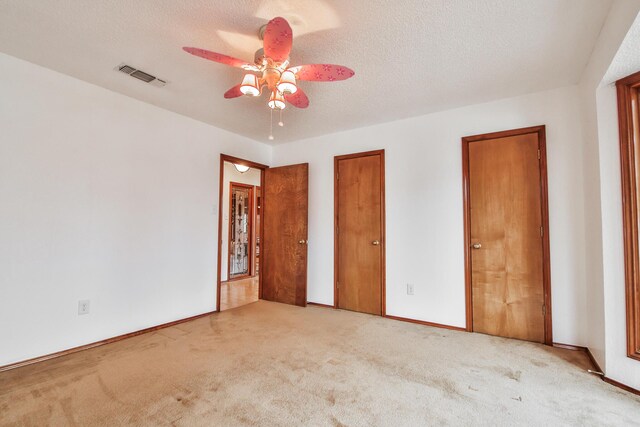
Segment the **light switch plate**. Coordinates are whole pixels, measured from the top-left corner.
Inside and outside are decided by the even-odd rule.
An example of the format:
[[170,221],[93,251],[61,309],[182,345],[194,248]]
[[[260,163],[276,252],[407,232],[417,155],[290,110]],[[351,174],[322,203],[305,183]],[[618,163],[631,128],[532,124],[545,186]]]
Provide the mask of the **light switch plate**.
[[407,284],[407,295],[414,295],[414,285],[412,284]]

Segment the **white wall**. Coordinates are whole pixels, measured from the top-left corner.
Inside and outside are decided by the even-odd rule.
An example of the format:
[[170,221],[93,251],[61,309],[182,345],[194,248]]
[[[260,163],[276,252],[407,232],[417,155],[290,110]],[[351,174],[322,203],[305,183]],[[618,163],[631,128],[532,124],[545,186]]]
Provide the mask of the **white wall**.
[[616,88],[609,84],[600,87],[597,91],[598,115],[598,127],[600,151],[601,186],[603,251],[602,256],[604,268],[604,298],[606,363],[603,367],[608,377],[640,390],[640,362],[627,357],[626,306],[622,215],[621,175]]
[[590,315],[587,320],[587,345],[602,368],[606,366],[604,285],[603,241],[606,237],[603,232],[602,213],[602,199],[599,138],[598,133],[598,117],[596,92],[605,74],[637,13],[640,3],[636,0],[616,0],[612,6],[582,77],[579,85],[583,123],[584,149],[583,153],[585,197],[584,211],[585,223],[585,250],[586,272],[587,308]]
[[[577,87],[568,87],[424,116],[276,146],[273,152],[273,164],[280,165],[309,161],[310,165],[309,267],[308,296],[310,301],[326,304],[333,304],[333,156],[375,149],[386,149],[387,291],[387,314],[461,327],[465,326],[462,199],[461,140],[464,136],[543,124],[547,125],[553,319],[554,341],[584,345],[586,338],[585,325],[587,321],[583,248],[584,244],[581,125]],[[406,296],[406,283],[415,284],[415,296]]]
[[[0,317],[0,366],[215,309],[219,152],[269,164],[310,162],[309,266],[309,301],[333,304],[333,156],[384,147],[387,167],[387,312],[392,315],[463,327],[465,323],[463,262],[461,136],[542,124],[547,124],[554,341],[589,347],[610,378],[640,389],[640,364],[626,357],[624,289],[619,160],[615,90],[603,78],[640,8],[640,0],[615,0],[579,85],[492,102],[270,147],[0,53]],[[91,299],[91,314],[77,316],[77,304],[80,299]],[[406,282],[415,284],[415,296],[406,295]]]
[[[627,385],[640,390],[640,362],[627,356],[626,305],[625,285],[623,227],[622,222],[621,167],[619,144],[617,93],[613,81],[640,70],[635,64],[632,69],[610,77],[601,83],[596,92],[598,124],[598,134],[600,151],[602,228],[603,232],[604,298],[606,350],[606,359],[605,372],[608,377]],[[640,29],[640,17],[636,17],[633,26],[637,34]],[[638,45],[638,36],[630,42],[636,50]],[[620,53],[618,53],[611,65],[616,66]],[[624,57],[620,59],[624,62],[631,58]],[[635,63],[640,55],[636,54]],[[627,39],[623,43],[629,43]],[[636,12],[640,9],[639,5]]]
[[[640,0],[617,0],[612,6],[595,48],[580,82],[581,101],[583,109],[584,131],[584,179],[587,197],[585,198],[586,274],[588,321],[587,345],[608,377],[640,390],[640,363],[626,357],[626,342],[624,256],[622,233],[622,212],[619,146],[616,95],[612,81],[624,75],[610,76],[606,82],[602,80],[610,69],[622,70],[625,64],[617,61],[619,48],[632,25],[640,10]],[[637,39],[632,47],[637,51]]]
[[229,234],[229,198],[230,182],[240,183],[257,186],[260,186],[261,170],[253,168],[244,173],[239,173],[232,163],[224,161],[223,191],[222,202],[222,225],[221,238],[222,242],[221,259],[221,281],[226,281],[228,278],[228,257],[229,243],[228,238]]
[[[0,251],[0,365],[50,353],[215,309],[218,182],[220,152],[269,164],[271,151],[270,147],[0,53]],[[79,299],[91,299],[91,314],[78,316],[77,306]]]

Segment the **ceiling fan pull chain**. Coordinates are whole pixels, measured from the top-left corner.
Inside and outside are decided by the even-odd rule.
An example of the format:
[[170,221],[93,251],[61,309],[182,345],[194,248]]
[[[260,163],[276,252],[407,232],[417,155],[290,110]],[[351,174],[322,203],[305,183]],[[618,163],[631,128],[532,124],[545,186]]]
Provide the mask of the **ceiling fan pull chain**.
[[270,133],[268,137],[269,140],[273,140],[274,139],[273,132],[273,109],[270,109]]
[[281,127],[285,126],[284,125],[282,117],[283,113],[283,109],[280,109],[280,121],[278,123],[279,126]]

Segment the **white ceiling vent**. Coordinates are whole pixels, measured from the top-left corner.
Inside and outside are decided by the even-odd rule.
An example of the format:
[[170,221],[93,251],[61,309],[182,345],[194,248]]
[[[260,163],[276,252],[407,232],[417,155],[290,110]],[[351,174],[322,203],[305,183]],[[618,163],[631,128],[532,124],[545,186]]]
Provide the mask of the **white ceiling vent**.
[[130,76],[140,80],[146,83],[148,83],[157,87],[162,87],[166,85],[166,81],[158,78],[145,72],[135,68],[129,65],[123,64],[119,64],[115,69]]

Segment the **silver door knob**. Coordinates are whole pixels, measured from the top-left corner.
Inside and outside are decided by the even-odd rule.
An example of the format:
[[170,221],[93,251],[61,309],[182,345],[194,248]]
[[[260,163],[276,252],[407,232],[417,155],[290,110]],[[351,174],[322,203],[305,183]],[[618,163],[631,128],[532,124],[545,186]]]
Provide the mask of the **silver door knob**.
[[473,245],[472,243],[472,248],[475,249],[480,249],[482,247],[481,243],[474,243]]
[[380,245],[380,241],[376,240],[374,240],[373,242],[372,240],[372,245]]
[[302,239],[304,240],[299,240],[299,242],[297,243],[301,244],[305,244],[306,242],[306,240]]

